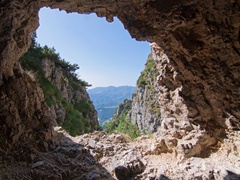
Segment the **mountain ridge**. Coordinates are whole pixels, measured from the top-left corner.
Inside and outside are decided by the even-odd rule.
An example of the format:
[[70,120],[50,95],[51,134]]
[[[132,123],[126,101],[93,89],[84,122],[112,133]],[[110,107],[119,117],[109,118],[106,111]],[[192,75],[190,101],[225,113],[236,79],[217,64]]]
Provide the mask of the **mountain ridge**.
[[131,98],[132,94],[135,92],[135,88],[137,87],[131,86],[108,86],[106,87],[97,87],[92,89],[88,89],[87,91],[89,94],[91,100],[92,100],[95,107],[98,113],[99,121],[100,125],[101,124],[105,121],[110,119],[113,115],[115,110],[122,101],[127,98]]

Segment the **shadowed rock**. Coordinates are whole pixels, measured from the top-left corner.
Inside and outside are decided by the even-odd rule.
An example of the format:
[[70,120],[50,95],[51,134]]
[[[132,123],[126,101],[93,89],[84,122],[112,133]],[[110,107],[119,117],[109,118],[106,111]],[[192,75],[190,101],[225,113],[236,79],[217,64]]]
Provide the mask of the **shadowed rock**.
[[[43,101],[43,94],[36,83],[15,63],[30,45],[30,36],[38,28],[38,12],[41,7],[59,8],[68,12],[76,12],[82,14],[95,13],[100,17],[106,17],[107,21],[111,22],[114,15],[118,17],[132,36],[138,40],[145,40],[152,42],[153,58],[156,62],[159,75],[156,83],[158,95],[156,99],[159,103],[162,121],[160,129],[154,137],[154,142],[161,142],[160,147],[152,148],[148,147],[146,151],[134,151],[126,152],[126,158],[144,156],[139,152],[150,153],[148,161],[154,164],[155,159],[164,157],[163,152],[172,152],[182,161],[181,172],[187,172],[185,177],[203,178],[212,176],[207,167],[212,168],[214,177],[224,177],[229,167],[239,169],[239,165],[235,161],[239,156],[239,136],[238,131],[240,127],[240,80],[240,10],[240,0],[228,1],[224,0],[212,1],[208,0],[196,1],[183,0],[179,1],[173,0],[169,1],[135,0],[128,1],[122,0],[115,1],[83,0],[41,0],[37,1],[25,0],[0,0],[0,28],[0,136],[1,155],[15,148],[24,148],[30,145],[43,152],[48,151],[53,139],[52,122],[49,116],[49,109]],[[222,162],[222,169],[218,169],[205,159],[205,161],[200,160],[204,166],[203,170],[194,157],[205,157],[205,151],[211,160],[217,159]],[[231,163],[224,167],[228,160],[224,162],[212,153],[219,149],[218,155],[225,157],[231,156]],[[153,158],[152,154],[162,152],[161,157],[157,156]],[[147,169],[154,175],[157,168]],[[189,166],[195,161],[196,169]],[[162,151],[161,144],[167,147]],[[195,172],[191,175],[191,170]]]

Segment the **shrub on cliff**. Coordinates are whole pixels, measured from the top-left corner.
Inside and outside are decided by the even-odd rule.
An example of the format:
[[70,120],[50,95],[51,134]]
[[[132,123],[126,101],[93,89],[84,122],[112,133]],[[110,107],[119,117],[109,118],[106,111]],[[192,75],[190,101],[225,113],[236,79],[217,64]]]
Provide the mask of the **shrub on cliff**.
[[43,65],[42,60],[45,59],[54,62],[54,68],[59,68],[63,73],[64,77],[67,81],[71,87],[73,91],[79,91],[83,93],[83,87],[90,86],[87,82],[80,79],[76,73],[79,68],[78,64],[71,64],[63,59],[61,59],[60,55],[56,52],[55,48],[50,48],[46,45],[42,47],[35,41],[36,35],[32,36],[32,43],[28,51],[20,58],[20,62],[23,68],[29,71],[35,72],[37,80],[39,84],[43,91],[46,104],[54,109],[54,107],[61,107],[65,109],[66,113],[64,120],[60,119],[56,119],[58,124],[64,128],[69,134],[73,136],[78,135],[89,132],[94,129],[95,126],[89,122],[88,118],[89,114],[94,113],[94,109],[87,97],[77,101],[73,96],[74,103],[70,102],[63,98],[60,91],[55,84],[46,78],[43,69]]
[[106,126],[106,130],[104,130],[108,133],[115,133],[113,132],[123,133],[129,135],[131,139],[134,139],[140,136],[140,130],[139,130],[137,125],[134,125],[131,121],[128,116],[128,114],[131,109],[132,105],[132,101],[128,99],[125,99],[118,107],[115,112],[113,117],[112,121],[108,122]]
[[105,132],[106,131],[108,133],[115,133],[113,132],[123,133],[128,135],[132,138],[130,139],[134,139],[140,136],[140,132],[137,126],[133,124],[132,124],[131,120],[127,118],[125,114],[123,114],[118,117],[118,118],[111,121],[107,124]]
[[145,69],[142,71],[140,76],[137,81],[137,85],[138,87],[149,88],[151,87],[150,83],[152,78],[156,76],[157,74],[156,68],[156,64],[152,58],[151,53],[148,57],[147,62],[145,65]]

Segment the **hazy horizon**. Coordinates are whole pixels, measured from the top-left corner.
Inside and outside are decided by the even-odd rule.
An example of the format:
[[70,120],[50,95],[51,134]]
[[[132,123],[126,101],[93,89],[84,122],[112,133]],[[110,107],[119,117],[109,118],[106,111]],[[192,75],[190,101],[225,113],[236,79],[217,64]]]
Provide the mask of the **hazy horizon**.
[[115,87],[136,87],[136,85],[131,86],[133,85],[122,85],[118,86],[108,85],[110,86],[105,86],[91,87],[87,87],[87,89],[101,88]]

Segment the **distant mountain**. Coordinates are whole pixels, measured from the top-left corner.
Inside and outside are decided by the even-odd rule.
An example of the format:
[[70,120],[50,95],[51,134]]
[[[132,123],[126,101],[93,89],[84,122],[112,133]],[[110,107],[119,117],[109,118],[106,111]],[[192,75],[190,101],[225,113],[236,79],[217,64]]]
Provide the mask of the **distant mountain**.
[[112,118],[115,110],[123,100],[127,98],[131,98],[133,93],[135,92],[136,87],[130,86],[120,86],[118,87],[111,86],[107,87],[97,87],[92,89],[88,89],[87,91],[89,94],[91,100],[92,100],[95,107],[98,113],[99,123],[102,124],[103,122]]

